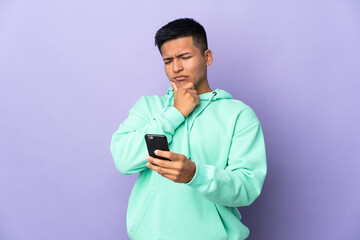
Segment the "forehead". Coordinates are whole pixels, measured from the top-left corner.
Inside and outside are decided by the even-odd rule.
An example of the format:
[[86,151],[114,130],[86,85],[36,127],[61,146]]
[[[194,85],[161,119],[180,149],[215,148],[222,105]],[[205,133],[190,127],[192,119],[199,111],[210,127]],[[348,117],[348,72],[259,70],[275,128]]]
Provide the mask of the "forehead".
[[183,52],[189,52],[195,54],[200,51],[195,45],[194,47],[192,36],[187,36],[189,37],[183,37],[171,40],[165,42],[161,47],[162,56],[165,57],[169,57],[175,55],[180,54]]

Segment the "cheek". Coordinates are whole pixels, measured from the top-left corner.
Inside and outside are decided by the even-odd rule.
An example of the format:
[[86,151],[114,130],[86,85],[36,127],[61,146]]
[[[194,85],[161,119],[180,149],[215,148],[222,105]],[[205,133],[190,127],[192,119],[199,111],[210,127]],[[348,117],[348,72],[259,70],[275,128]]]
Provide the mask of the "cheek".
[[167,76],[171,76],[171,68],[169,66],[165,65],[164,69]]
[[199,71],[199,66],[194,62],[190,62],[185,64],[184,63],[184,68],[190,73],[192,74],[190,75],[197,75],[198,69]]
[[197,77],[198,78],[204,75],[204,72],[205,68],[202,64],[198,64],[194,66],[193,65],[192,71],[193,75]]

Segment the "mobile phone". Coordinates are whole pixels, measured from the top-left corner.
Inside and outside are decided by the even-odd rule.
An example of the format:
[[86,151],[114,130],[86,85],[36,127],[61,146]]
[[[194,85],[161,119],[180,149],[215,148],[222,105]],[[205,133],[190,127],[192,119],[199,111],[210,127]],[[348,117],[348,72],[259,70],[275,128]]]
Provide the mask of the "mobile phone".
[[145,140],[146,142],[148,151],[150,156],[155,158],[172,161],[170,159],[162,157],[155,155],[154,151],[157,149],[160,150],[169,151],[169,148],[166,136],[165,135],[153,134],[146,134],[145,136]]

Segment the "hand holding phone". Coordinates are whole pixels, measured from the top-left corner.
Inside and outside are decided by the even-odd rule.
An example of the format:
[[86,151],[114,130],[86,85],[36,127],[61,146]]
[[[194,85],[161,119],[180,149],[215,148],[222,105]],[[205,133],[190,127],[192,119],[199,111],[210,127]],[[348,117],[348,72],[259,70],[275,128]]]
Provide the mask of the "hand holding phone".
[[169,151],[169,148],[166,136],[165,135],[153,134],[146,134],[145,136],[145,140],[147,145],[148,151],[150,156],[156,158],[164,160],[172,161],[170,159],[162,157],[155,155],[154,151],[158,149],[159,150]]

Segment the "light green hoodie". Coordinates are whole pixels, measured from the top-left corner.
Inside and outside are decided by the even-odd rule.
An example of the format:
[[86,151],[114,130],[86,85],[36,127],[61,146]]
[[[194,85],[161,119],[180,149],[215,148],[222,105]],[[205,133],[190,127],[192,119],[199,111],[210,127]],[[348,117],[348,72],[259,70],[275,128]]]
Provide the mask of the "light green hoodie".
[[[140,173],[131,193],[128,204],[127,219],[128,236],[134,240],[201,240],[244,239],[248,237],[249,231],[247,227],[241,223],[241,215],[236,207],[250,205],[260,194],[266,173],[266,158],[264,141],[261,126],[253,110],[242,102],[234,99],[228,92],[219,89],[199,95],[201,102],[186,119],[173,105],[173,89],[169,88],[166,96],[145,96],[139,99],[129,112],[129,116],[112,136],[111,145],[111,152],[117,169],[124,174]],[[144,138],[144,134],[165,134],[168,140],[170,151],[184,155],[196,163],[196,174],[189,183],[176,183],[147,168],[145,156],[149,156]]]

